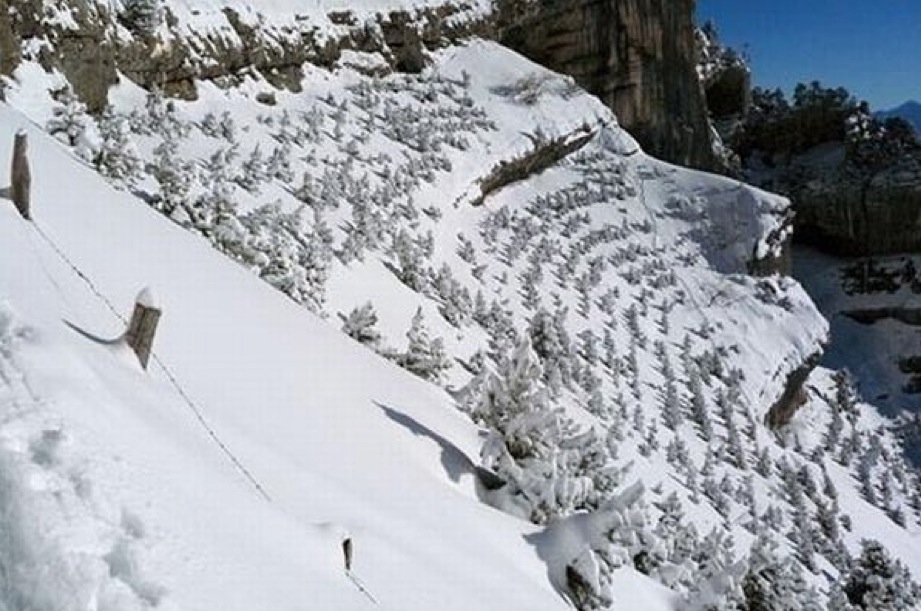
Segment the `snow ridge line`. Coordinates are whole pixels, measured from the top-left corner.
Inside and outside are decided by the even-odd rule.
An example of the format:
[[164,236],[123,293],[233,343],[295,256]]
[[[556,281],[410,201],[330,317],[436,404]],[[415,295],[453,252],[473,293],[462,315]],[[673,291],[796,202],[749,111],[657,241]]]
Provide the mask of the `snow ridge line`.
[[[251,472],[223,441],[207,421],[202,412],[184,389],[170,369],[156,353],[152,351],[152,358],[164,374],[171,385],[194,415],[200,425],[215,444],[232,464],[244,477],[264,500],[271,503],[271,499],[264,487]],[[123,324],[127,325],[127,319],[117,310],[112,302],[99,290],[88,276],[74,263],[70,260],[59,246],[33,221],[32,225],[37,232],[62,260],[88,287],[91,291]]]

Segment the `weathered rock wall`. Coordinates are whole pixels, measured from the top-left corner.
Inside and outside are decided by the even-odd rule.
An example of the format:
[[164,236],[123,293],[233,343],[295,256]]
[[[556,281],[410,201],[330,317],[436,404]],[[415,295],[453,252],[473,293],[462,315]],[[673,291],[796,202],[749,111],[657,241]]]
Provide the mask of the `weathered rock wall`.
[[693,0],[498,0],[494,16],[472,15],[462,3],[448,2],[410,12],[396,11],[360,21],[347,11],[329,16],[327,27],[298,17],[282,29],[254,25],[230,9],[223,10],[223,23],[196,34],[175,16],[166,11],[167,36],[150,37],[127,30],[107,4],[89,0],[57,0],[51,9],[36,0],[0,0],[0,74],[11,74],[20,60],[23,41],[32,38],[50,42],[37,57],[47,69],[60,69],[92,112],[105,108],[108,88],[116,82],[117,70],[146,88],[158,87],[171,96],[195,98],[195,80],[232,81],[248,71],[256,71],[275,86],[298,90],[305,62],[330,67],[346,49],[381,53],[393,70],[418,71],[425,67],[424,52],[471,36],[495,38],[548,67],[573,76],[579,84],[605,101],[646,150],[668,161],[705,169],[717,169],[703,88],[698,80]]
[[51,10],[36,0],[0,0],[0,74],[11,75],[22,59],[23,42],[32,39],[48,41],[34,56],[47,70],[59,69],[91,111],[100,111],[106,106],[108,89],[117,82],[117,70],[145,88],[158,87],[168,95],[192,99],[196,96],[194,81],[206,78],[227,85],[249,73],[257,72],[276,87],[299,90],[304,63],[326,66],[336,63],[344,49],[380,53],[392,70],[416,72],[425,67],[424,52],[476,35],[490,37],[494,29],[486,18],[471,15],[465,6],[451,3],[419,9],[413,12],[397,11],[376,15],[373,19],[359,20],[347,11],[331,15],[326,26],[293,16],[290,25],[262,27],[244,19],[229,8],[223,10],[223,23],[211,24],[206,32],[196,32],[166,10],[165,21],[168,33],[152,36],[130,31],[107,6],[94,0],[59,0]]
[[916,187],[880,187],[870,190],[867,196],[867,221],[864,216],[860,190],[844,184],[831,191],[818,193],[805,189],[793,196],[797,211],[797,237],[802,241],[816,246],[827,252],[848,256],[879,255],[909,252],[921,252],[921,180]]
[[519,0],[510,0],[500,4],[496,17],[498,40],[537,62],[574,77],[578,83],[599,97],[616,112],[620,122],[636,137],[647,151],[663,159],[684,165],[707,169],[716,169],[705,97],[696,71],[697,53],[694,26],[694,0],[553,0],[536,3]]
[[796,240],[832,254],[847,256],[882,255],[921,251],[921,155],[907,155],[898,163],[877,175],[865,186],[847,172],[843,144],[830,142],[788,159],[776,155],[771,167],[760,167],[755,174],[764,188],[788,195],[793,203],[796,214],[794,223]]

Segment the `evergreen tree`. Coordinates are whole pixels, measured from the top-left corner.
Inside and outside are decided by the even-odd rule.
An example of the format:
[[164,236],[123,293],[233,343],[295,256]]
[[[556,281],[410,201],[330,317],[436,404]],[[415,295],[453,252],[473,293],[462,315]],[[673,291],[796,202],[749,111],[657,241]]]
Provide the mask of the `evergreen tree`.
[[921,602],[921,592],[918,585],[912,579],[906,568],[898,561],[891,558],[886,550],[879,542],[871,540],[863,540],[861,553],[852,570],[846,579],[843,588],[849,602],[856,608],[877,611],[900,611],[913,608]]
[[105,109],[98,122],[100,141],[99,147],[93,160],[94,165],[101,174],[119,183],[126,184],[132,183],[140,171],[141,163],[136,151],[129,138],[130,129],[126,117],[119,115],[109,106]]
[[67,146],[74,148],[77,155],[84,159],[89,160],[93,158],[93,147],[90,143],[87,133],[93,121],[87,113],[87,107],[76,95],[72,88],[68,85],[62,89],[53,93],[55,104],[52,109],[53,114],[46,124],[46,130]]
[[563,435],[565,425],[558,411],[551,408],[544,384],[541,362],[531,345],[530,338],[526,333],[510,357],[503,361],[498,375],[492,375],[484,386],[480,403],[474,415],[483,424],[496,432],[483,448],[482,458],[486,466],[494,470],[511,484],[507,493],[523,516],[537,523],[542,523],[559,513],[554,478],[558,472],[558,444]]
[[155,207],[170,216],[176,211],[181,209],[188,205],[192,182],[192,167],[182,160],[178,153],[178,144],[173,138],[167,138],[154,151],[154,159],[153,166],[149,170],[159,185],[159,192]]
[[431,382],[440,383],[445,373],[451,366],[450,360],[445,351],[442,338],[430,338],[429,333],[424,321],[424,315],[420,306],[412,319],[410,328],[407,333],[408,343],[407,351],[399,356],[398,363],[404,368],[418,376]]
[[789,558],[780,558],[777,553],[778,544],[768,534],[762,534],[756,540],[751,550],[748,569],[742,583],[746,611],[811,611],[820,609],[818,592],[809,587],[798,565]]
[[371,302],[369,301],[363,305],[352,309],[347,317],[340,312],[339,316],[343,323],[342,330],[348,336],[376,351],[380,349],[381,337],[379,332],[375,327],[379,320]]
[[398,264],[397,273],[400,280],[410,288],[418,292],[424,292],[428,285],[428,275],[424,265],[424,259],[418,246],[405,229],[401,229],[393,239],[392,249]]

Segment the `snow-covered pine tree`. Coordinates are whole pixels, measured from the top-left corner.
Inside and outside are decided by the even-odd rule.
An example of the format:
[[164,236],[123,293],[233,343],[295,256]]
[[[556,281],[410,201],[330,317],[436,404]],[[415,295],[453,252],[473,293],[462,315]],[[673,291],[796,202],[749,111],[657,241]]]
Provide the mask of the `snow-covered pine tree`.
[[159,193],[155,205],[160,211],[169,216],[187,204],[193,182],[192,178],[193,168],[178,155],[178,145],[175,139],[167,138],[154,151],[154,163],[148,170],[159,184]]
[[752,546],[748,563],[748,569],[742,581],[745,607],[746,611],[816,611],[820,609],[818,592],[809,587],[799,566],[789,558],[783,558],[778,555],[778,544],[769,533],[761,533]]
[[891,558],[886,550],[879,542],[871,540],[863,540],[861,553],[850,573],[846,578],[842,588],[850,604],[857,609],[877,611],[901,611],[914,608],[921,602],[921,591],[917,583],[913,581],[907,569],[898,561]]
[[93,160],[93,164],[99,172],[117,184],[130,185],[137,176],[141,166],[141,161],[134,146],[129,137],[130,128],[126,117],[115,112],[109,105],[99,118],[97,123],[100,137],[100,143]]
[[564,385],[568,385],[571,380],[571,369],[569,360],[571,356],[571,344],[565,325],[566,310],[562,309],[551,315],[547,310],[540,308],[533,316],[529,325],[528,334],[535,353],[539,356],[541,360],[544,377],[553,393],[559,393]]
[[132,33],[142,36],[151,36],[161,24],[163,19],[161,0],[122,0],[122,7],[119,13],[119,19]]
[[92,160],[94,155],[92,146],[87,133],[92,124],[92,119],[87,113],[87,107],[77,96],[69,84],[52,94],[55,104],[52,109],[52,116],[46,124],[46,130],[67,146],[74,148],[76,154],[83,159]]
[[[480,403],[474,413],[475,419],[495,432],[482,450],[483,465],[494,470],[510,484],[503,490],[505,508],[536,523],[544,523],[550,518],[566,514],[596,498],[595,485],[600,491],[609,489],[610,484],[586,478],[583,474],[586,463],[580,455],[587,447],[594,448],[586,454],[595,462],[605,462],[606,451],[596,436],[581,437],[549,402],[541,361],[532,347],[529,334],[524,334],[512,354],[501,363],[498,374],[492,374],[483,386]],[[603,472],[596,469],[596,476],[604,477]]]
[[375,328],[378,321],[378,316],[369,300],[364,305],[353,308],[347,316],[339,312],[339,316],[342,321],[342,331],[350,337],[376,351],[380,349],[381,339],[381,333]]
[[426,380],[437,383],[441,383],[445,372],[452,366],[445,349],[441,338],[431,338],[425,323],[424,315],[421,307],[419,307],[412,319],[410,328],[407,332],[408,343],[406,351],[397,357],[397,363],[405,369]]
[[410,288],[418,292],[424,292],[428,285],[428,274],[424,265],[424,258],[416,241],[412,238],[407,230],[403,228],[393,237],[392,250],[398,266],[396,270],[399,279]]
[[260,194],[260,187],[271,178],[267,164],[259,146],[256,146],[251,152],[249,157],[244,161],[241,167],[241,172],[237,179],[237,183],[244,189],[255,195]]

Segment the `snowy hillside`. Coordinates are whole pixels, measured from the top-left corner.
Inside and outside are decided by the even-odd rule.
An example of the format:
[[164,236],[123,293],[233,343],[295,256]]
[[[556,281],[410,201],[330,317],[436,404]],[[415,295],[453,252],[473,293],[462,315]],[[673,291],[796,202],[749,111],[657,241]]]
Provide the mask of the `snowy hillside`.
[[[11,80],[0,115],[0,143],[26,125],[32,144],[34,225],[0,206],[0,327],[3,507],[9,553],[0,555],[0,598],[9,608],[390,609],[800,609],[907,608],[921,599],[890,554],[918,575],[919,482],[882,418],[856,398],[849,378],[818,368],[800,385],[827,336],[827,325],[797,282],[768,272],[788,236],[788,202],[734,181],[670,166],[646,156],[606,108],[571,83],[492,43],[477,41],[440,50],[423,73],[373,77],[353,69],[379,60],[371,54],[345,53],[333,71],[307,67],[300,93],[278,90],[265,105],[266,82],[251,77],[228,90],[197,82],[197,101],[167,100],[122,80],[98,120],[86,114],[61,77],[25,61]],[[150,372],[144,373],[118,337],[137,291],[149,285],[164,311]],[[354,542],[354,582],[343,570],[342,540]],[[863,547],[864,538],[879,540],[889,552]]]
[[[453,409],[444,393],[377,358],[130,197],[113,192],[88,170],[76,166],[63,149],[33,132],[33,164],[53,170],[62,180],[36,184],[36,226],[23,222],[9,206],[2,209],[3,258],[4,488],[4,592],[11,608],[120,609],[157,607],[191,609],[301,609],[313,604],[336,609],[367,608],[370,602],[344,576],[339,539],[348,532],[355,540],[355,569],[381,603],[396,608],[566,608],[547,582],[536,550],[524,538],[535,530],[479,504],[467,455],[476,456],[477,430]],[[122,344],[89,337],[116,338],[123,328],[100,294],[126,314],[142,282],[154,287],[165,314],[156,349],[160,360],[144,375]],[[3,108],[2,137],[8,139],[23,117]],[[242,473],[192,411],[193,406],[249,474]],[[94,283],[91,288],[57,255],[53,243]]]

